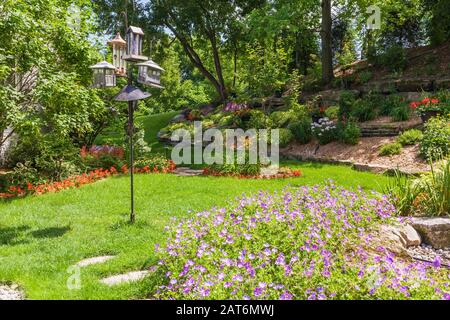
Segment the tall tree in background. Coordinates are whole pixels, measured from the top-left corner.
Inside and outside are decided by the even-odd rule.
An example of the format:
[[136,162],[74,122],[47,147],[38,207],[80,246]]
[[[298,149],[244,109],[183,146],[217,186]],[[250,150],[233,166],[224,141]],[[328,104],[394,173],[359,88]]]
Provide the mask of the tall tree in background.
[[334,76],[333,73],[333,62],[332,39],[332,25],[331,4],[331,0],[322,0],[322,26],[321,30],[322,60],[322,80],[324,84],[329,84],[332,80]]
[[[149,11],[155,21],[159,22],[169,29],[181,44],[186,54],[192,63],[201,73],[214,87],[221,101],[225,101],[229,94],[223,71],[221,56],[221,52],[224,43],[232,37],[236,31],[236,27],[235,22],[243,19],[246,12],[251,10],[245,9],[259,4],[260,0],[250,1],[210,0],[195,1],[175,0],[160,0],[149,3]],[[202,57],[197,47],[201,47],[202,51],[206,52],[206,57]],[[208,66],[208,57],[212,59],[212,66]]]

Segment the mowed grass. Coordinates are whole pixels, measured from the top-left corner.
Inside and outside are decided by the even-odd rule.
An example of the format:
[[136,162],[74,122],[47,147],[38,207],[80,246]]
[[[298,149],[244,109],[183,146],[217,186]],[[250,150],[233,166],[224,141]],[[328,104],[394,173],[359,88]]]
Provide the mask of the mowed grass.
[[[280,180],[241,180],[233,178],[201,177],[179,177],[172,175],[136,175],[136,201],[137,223],[133,225],[128,224],[129,202],[129,180],[127,176],[111,178],[77,189],[0,203],[0,282],[15,282],[23,287],[28,299],[130,299],[147,297],[153,280],[151,276],[140,282],[110,287],[99,283],[99,279],[112,275],[145,268],[157,263],[153,249],[156,243],[164,243],[166,236],[163,229],[169,223],[171,217],[187,217],[195,212],[217,206],[221,206],[243,194],[251,194],[261,190],[280,190],[288,185],[295,186],[320,184],[331,178],[338,184],[350,188],[361,187],[380,191],[388,182],[388,177],[353,171],[350,167],[290,162],[289,166],[302,169],[303,177]],[[68,290],[67,283],[71,274],[66,270],[82,259],[106,254],[118,257],[103,264],[81,268],[81,288],[77,290]]]
[[[157,133],[163,128],[168,125],[169,121],[177,114],[180,112],[170,112],[147,116],[137,116],[135,120],[135,124],[142,124],[145,131],[144,139],[152,149],[152,153],[164,153],[164,145],[158,141],[157,137]],[[123,144],[123,137],[125,133],[123,124],[119,127],[117,123],[116,126],[109,127],[104,130],[101,135],[99,135],[95,141],[95,144],[99,145],[112,143],[118,145]]]

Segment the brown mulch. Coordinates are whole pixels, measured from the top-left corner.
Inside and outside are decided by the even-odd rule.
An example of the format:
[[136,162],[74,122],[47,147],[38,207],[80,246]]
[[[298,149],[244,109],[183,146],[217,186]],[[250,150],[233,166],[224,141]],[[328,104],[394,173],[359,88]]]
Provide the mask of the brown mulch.
[[388,157],[379,156],[379,150],[381,146],[395,141],[396,137],[368,137],[361,139],[358,145],[353,146],[344,144],[339,142],[333,142],[323,146],[319,146],[317,142],[311,142],[305,145],[295,143],[280,151],[283,156],[292,157],[299,157],[306,159],[345,161],[354,163],[371,165],[375,166],[386,167],[390,169],[399,169],[405,172],[416,173],[429,171],[430,167],[426,161],[419,157],[419,146],[410,146],[404,147],[400,155],[396,155]]

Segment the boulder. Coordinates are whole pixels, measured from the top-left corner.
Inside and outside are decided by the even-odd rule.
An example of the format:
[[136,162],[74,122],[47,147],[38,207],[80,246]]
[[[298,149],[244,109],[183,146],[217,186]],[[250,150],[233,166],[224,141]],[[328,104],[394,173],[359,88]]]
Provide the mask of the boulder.
[[199,108],[200,112],[203,116],[206,116],[211,113],[215,111],[215,109],[213,105],[204,105]]
[[173,123],[178,123],[186,121],[186,118],[184,114],[179,114],[175,116],[171,119],[172,124]]
[[412,223],[413,228],[418,231],[422,238],[425,243],[430,245],[436,249],[450,248],[450,217],[421,217],[419,218],[413,218]]
[[435,80],[435,84],[436,90],[445,89],[450,89],[450,79],[438,79],[440,80]]
[[407,256],[407,242],[402,236],[398,227],[390,225],[381,225],[378,229],[374,238],[371,244],[374,247],[382,246],[391,252],[397,255],[402,256]]
[[407,247],[420,246],[421,242],[421,238],[420,236],[411,225],[398,224],[396,225],[380,225],[374,234],[375,236],[371,243],[371,247],[376,248],[379,246],[382,246],[391,252],[399,256],[403,256],[405,257],[409,256],[408,254]]
[[408,102],[417,101],[421,100],[422,96],[428,94],[427,92],[401,92],[397,94],[395,94],[402,97]]
[[433,91],[433,89],[434,85],[433,80],[423,79],[418,79],[414,78],[412,79],[405,79],[397,80],[396,83],[396,87],[399,92],[428,91]]
[[415,246],[420,246],[422,241],[420,236],[416,230],[410,225],[409,224],[400,228],[400,233],[402,237],[406,242],[406,246],[408,247]]

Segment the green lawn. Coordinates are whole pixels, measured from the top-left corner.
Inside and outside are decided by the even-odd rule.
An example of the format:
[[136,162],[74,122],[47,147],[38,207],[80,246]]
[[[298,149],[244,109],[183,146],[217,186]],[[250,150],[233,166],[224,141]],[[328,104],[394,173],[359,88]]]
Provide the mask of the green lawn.
[[[164,145],[158,141],[157,137],[157,133],[169,123],[170,119],[174,117],[179,112],[168,112],[166,113],[147,116],[137,116],[134,122],[143,124],[145,132],[144,138],[151,148],[153,153],[164,153]],[[123,125],[116,124],[116,126],[112,126],[105,129],[98,137],[95,142],[97,145],[113,143],[119,145],[123,143],[123,136],[125,132]]]
[[[78,189],[0,203],[0,282],[12,281],[24,286],[28,299],[121,299],[145,297],[151,284],[151,277],[137,284],[125,285],[111,288],[97,282],[102,277],[139,269],[156,263],[153,251],[155,243],[164,243],[163,227],[170,222],[170,217],[189,217],[189,210],[196,211],[222,205],[244,193],[250,194],[262,190],[278,190],[289,184],[294,186],[321,183],[330,178],[338,184],[349,187],[361,186],[366,189],[380,190],[389,181],[387,177],[353,171],[350,167],[290,162],[290,166],[299,168],[304,172],[304,177],[281,180],[239,180],[232,178],[200,177],[177,177],[173,175],[137,175],[136,180],[136,200],[137,224],[128,225],[129,197],[129,181],[127,177],[110,178]],[[66,284],[69,274],[66,270],[81,259],[104,254],[114,254],[118,257],[105,263],[81,269],[81,290],[68,290]]]

